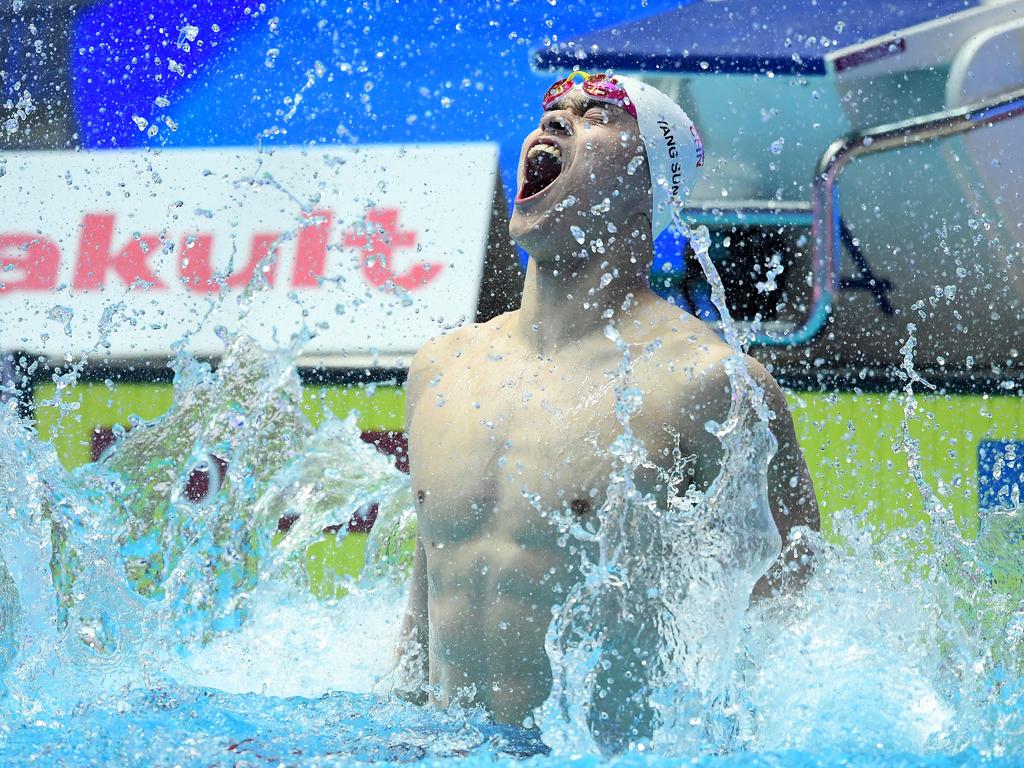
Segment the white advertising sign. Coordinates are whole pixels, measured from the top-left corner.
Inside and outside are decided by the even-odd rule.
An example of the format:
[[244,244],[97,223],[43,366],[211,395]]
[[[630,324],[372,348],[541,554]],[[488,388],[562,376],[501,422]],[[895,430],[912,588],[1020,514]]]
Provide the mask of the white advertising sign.
[[171,344],[189,333],[192,354],[217,356],[224,350],[217,326],[246,333],[267,347],[285,345],[303,326],[316,334],[304,347],[305,357],[339,366],[373,358],[408,356],[430,337],[475,317],[498,164],[495,144],[432,144],[409,146],[388,145],[263,151],[230,148],[147,151],[0,153],[0,350],[20,350],[59,357],[93,350],[92,357],[172,356]]

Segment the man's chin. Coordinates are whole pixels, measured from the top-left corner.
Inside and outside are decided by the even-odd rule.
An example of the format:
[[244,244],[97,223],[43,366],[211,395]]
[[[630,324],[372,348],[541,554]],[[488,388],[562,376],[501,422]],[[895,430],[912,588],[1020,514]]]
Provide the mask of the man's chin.
[[509,225],[509,235],[516,244],[521,247],[533,258],[543,260],[543,254],[553,250],[552,243],[555,239],[550,231],[550,224],[545,227],[542,222],[523,221],[523,217],[518,217],[514,214]]
[[567,227],[564,213],[553,209],[553,203],[527,207],[516,203],[509,221],[509,234],[514,241],[532,255],[535,249],[541,250],[548,244],[563,238],[559,238],[558,228],[562,226]]
[[519,238],[513,237],[513,241],[525,250],[531,261],[541,265],[550,264],[555,266],[564,263],[565,259],[563,254],[567,252],[565,247],[559,247],[559,241],[554,238],[538,236],[536,232]]
[[514,208],[509,221],[508,229],[511,239],[519,246],[530,252],[531,246],[537,238],[537,216],[524,213]]

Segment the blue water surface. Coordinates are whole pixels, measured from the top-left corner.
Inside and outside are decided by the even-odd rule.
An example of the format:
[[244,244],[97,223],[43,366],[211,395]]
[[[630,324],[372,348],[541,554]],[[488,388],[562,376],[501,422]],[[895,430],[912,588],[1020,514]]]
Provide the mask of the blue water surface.
[[34,764],[74,766],[116,765],[129,766],[175,765],[186,766],[237,765],[431,765],[468,768],[476,766],[645,766],[651,768],[686,765],[724,768],[849,766],[855,768],[878,766],[936,768],[983,765],[1024,765],[1020,756],[986,757],[971,749],[956,755],[921,755],[874,751],[846,752],[841,751],[756,753],[744,752],[679,759],[632,753],[612,757],[580,756],[551,757],[536,733],[492,724],[479,713],[444,713],[390,701],[374,695],[337,692],[316,699],[229,694],[211,689],[168,684],[153,690],[135,690],[85,705],[72,714],[3,726],[0,764],[14,766]]

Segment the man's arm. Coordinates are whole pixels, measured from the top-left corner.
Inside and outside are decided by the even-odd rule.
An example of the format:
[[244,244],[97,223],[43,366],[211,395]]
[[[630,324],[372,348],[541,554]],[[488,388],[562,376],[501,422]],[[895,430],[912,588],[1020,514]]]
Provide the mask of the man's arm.
[[[783,555],[757,584],[754,595],[767,596],[775,591],[797,587],[802,584],[809,572],[809,550],[802,542],[789,540],[793,528],[803,525],[817,531],[820,527],[819,511],[811,478],[796,437],[790,412],[782,390],[765,368],[749,356],[746,360],[749,374],[764,390],[765,405],[774,413],[770,428],[777,442],[777,450],[768,467],[767,484],[770,508],[783,543]],[[685,408],[697,423],[687,432],[696,435],[697,460],[693,469],[693,482],[698,490],[705,491],[719,474],[723,455],[721,444],[715,436],[705,430],[703,425],[710,419],[722,423],[727,415],[731,397],[731,384],[721,359],[715,362],[705,371],[696,375],[702,380],[694,390],[699,396]]]
[[395,656],[393,693],[401,699],[418,704],[424,704],[427,700],[426,686],[429,681],[429,664],[426,560],[422,541],[417,537],[410,591]]
[[793,420],[783,392],[775,380],[759,363],[748,358],[750,373],[764,389],[766,406],[776,415],[771,422],[771,430],[777,441],[777,450],[768,468],[768,489],[770,506],[783,543],[783,555],[757,584],[753,594],[766,597],[774,592],[801,586],[809,575],[811,554],[806,542],[790,539],[792,528],[804,526],[816,531],[820,529],[820,515],[812,480],[794,431]]
[[[426,557],[421,537],[417,534],[409,596],[395,653],[393,693],[402,699],[419,704],[426,703],[427,694],[423,687],[429,682],[429,627],[427,597]],[[428,343],[414,357],[410,364],[406,384],[406,426],[410,449],[410,473],[414,483],[416,463],[412,450],[413,415],[417,404],[434,368],[432,344]]]

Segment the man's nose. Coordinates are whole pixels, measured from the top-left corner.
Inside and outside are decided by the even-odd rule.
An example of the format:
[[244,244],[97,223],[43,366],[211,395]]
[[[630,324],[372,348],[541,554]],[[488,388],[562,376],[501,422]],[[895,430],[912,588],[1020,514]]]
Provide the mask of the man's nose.
[[566,135],[567,136],[572,135],[572,127],[570,122],[559,110],[546,112],[543,116],[540,125],[542,132],[547,133]]

